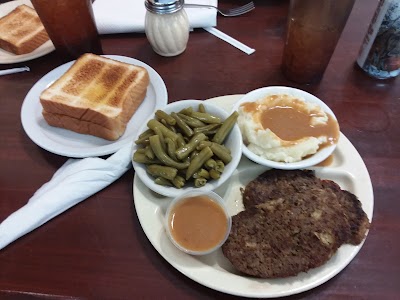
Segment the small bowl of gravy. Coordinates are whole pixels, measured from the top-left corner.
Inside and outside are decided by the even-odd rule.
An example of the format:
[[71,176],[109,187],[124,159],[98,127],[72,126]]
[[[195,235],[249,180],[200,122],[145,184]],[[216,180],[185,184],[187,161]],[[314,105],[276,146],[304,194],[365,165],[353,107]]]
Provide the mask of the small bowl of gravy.
[[205,255],[210,253],[221,247],[228,237],[231,229],[232,222],[231,217],[228,213],[223,199],[217,194],[211,191],[207,192],[196,191],[192,191],[181,195],[172,200],[166,212],[166,223],[165,225],[167,234],[172,243],[179,249],[187,254],[196,255]]

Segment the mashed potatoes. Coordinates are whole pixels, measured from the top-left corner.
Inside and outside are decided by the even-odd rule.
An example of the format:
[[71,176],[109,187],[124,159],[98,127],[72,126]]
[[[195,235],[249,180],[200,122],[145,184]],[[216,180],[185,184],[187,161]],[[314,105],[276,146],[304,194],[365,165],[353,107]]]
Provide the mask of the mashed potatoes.
[[244,141],[250,151],[266,159],[281,162],[295,162],[315,153],[322,147],[329,144],[336,143],[339,135],[339,131],[337,121],[323,111],[319,106],[285,94],[278,94],[265,97],[254,102],[243,103],[239,108],[238,124],[242,133]]

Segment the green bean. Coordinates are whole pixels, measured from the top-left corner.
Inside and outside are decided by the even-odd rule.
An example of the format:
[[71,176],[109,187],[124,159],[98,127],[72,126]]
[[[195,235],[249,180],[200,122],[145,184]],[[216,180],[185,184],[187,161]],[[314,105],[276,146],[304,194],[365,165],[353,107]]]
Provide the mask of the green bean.
[[176,147],[178,148],[184,146],[186,143],[181,133],[177,133]]
[[213,142],[206,141],[202,141],[197,147],[199,150],[204,148],[205,147],[210,147],[210,148],[215,155],[216,156],[226,164],[228,164],[232,159],[232,157],[230,153],[230,150],[224,146]]
[[161,145],[160,139],[158,135],[154,135],[149,138],[150,145],[156,157],[162,162],[166,165],[169,166],[179,169],[184,169],[188,168],[189,164],[188,162],[178,162],[174,160],[166,154]]
[[219,144],[213,143],[210,148],[215,155],[226,164],[228,164],[232,159],[232,157],[230,153],[224,150],[224,148],[218,146],[220,146]]
[[145,138],[147,139],[139,139],[135,141],[135,144],[143,146],[145,146],[149,145],[149,138]]
[[224,171],[225,165],[223,161],[221,160],[216,160],[216,165],[214,169],[219,172],[222,173]]
[[216,133],[213,138],[212,141],[219,144],[222,144],[226,137],[232,129],[234,126],[239,115],[237,111],[234,111],[222,124],[221,126]]
[[146,148],[139,148],[135,151],[138,153],[140,153],[145,154],[146,150]]
[[221,173],[214,169],[211,169],[209,172],[209,176],[213,179],[219,179],[221,174]]
[[210,177],[209,173],[206,169],[202,168],[193,174],[193,178],[197,178],[202,177],[206,179],[209,179]]
[[200,177],[199,178],[195,178],[194,181],[195,188],[196,187],[198,188],[203,186],[207,183],[207,179]]
[[180,128],[185,135],[186,136],[190,137],[193,135],[193,131],[188,124],[184,123],[186,122],[180,118],[177,114],[173,112],[171,115],[176,121],[177,126]]
[[207,160],[204,165],[206,168],[210,170],[210,169],[214,169],[216,165],[216,161],[215,160],[211,158],[212,159]]
[[182,118],[189,126],[193,128],[206,126],[206,123],[203,122],[197,119],[184,114],[178,113],[178,116]]
[[166,127],[173,132],[177,133],[176,132],[175,126],[171,125],[168,124],[167,121],[163,120],[165,119],[160,119],[160,122]]
[[154,177],[162,177],[169,180],[173,180],[177,175],[178,171],[176,168],[169,167],[156,164],[152,164],[148,166],[147,167],[147,172]]
[[192,107],[188,107],[184,109],[183,109],[180,111],[179,112],[180,114],[189,115],[193,112],[193,108]]
[[153,130],[145,130],[147,131],[143,132],[135,142],[135,144],[140,145],[147,145],[149,142],[149,137],[155,134]]
[[135,152],[133,156],[133,161],[134,161],[138,163],[149,164],[153,164],[161,162],[157,159],[153,159],[153,160],[148,158],[144,153]]
[[155,127],[154,130],[155,134],[159,136],[160,142],[160,144],[164,151],[166,151],[167,148],[164,136],[160,128],[159,127]]
[[205,126],[194,128],[194,133],[199,133],[201,132],[207,135],[215,133],[217,131],[213,131],[215,130],[220,126],[222,125],[220,124],[210,124]]
[[176,150],[176,146],[175,142],[170,139],[171,138],[167,138],[166,137],[165,142],[167,146],[167,152],[170,157],[175,160],[177,160],[175,152]]
[[[196,156],[191,160],[190,164],[187,169],[186,174],[186,180],[187,180],[192,177],[193,174],[202,167],[205,162],[213,156],[213,153],[210,147],[206,147]],[[150,140],[154,137],[151,137],[150,139]]]
[[201,102],[201,104],[199,104],[198,109],[199,112],[206,113],[206,111],[204,106]]
[[177,128],[176,130],[175,126],[169,125],[170,126],[166,126],[166,127],[175,133],[177,133]]
[[160,122],[170,130],[175,133],[176,133],[176,130],[174,126],[168,124],[165,120],[166,119],[160,119]]
[[155,157],[154,153],[151,148],[150,146],[146,146],[145,149],[145,153],[144,153],[148,158],[153,160]]
[[215,135],[218,129],[213,129],[215,130],[211,130],[205,133],[207,136],[211,136]]
[[208,124],[212,124],[221,123],[221,119],[219,117],[211,115],[212,114],[197,112],[192,112],[190,115],[190,116],[199,120],[203,122]]
[[202,141],[197,147],[198,150],[200,150],[208,146],[208,147],[212,147],[210,146],[213,145],[216,147],[221,148],[221,150],[222,150],[229,153],[229,154],[231,153],[230,149],[225,146],[221,144],[214,143],[210,141]]
[[147,124],[148,127],[154,131],[155,131],[155,128],[159,128],[163,134],[164,137],[168,137],[172,139],[174,141],[176,141],[177,137],[177,134],[170,130],[164,125],[158,121],[154,119],[151,119]]
[[180,160],[182,160],[189,156],[189,154],[195,150],[196,150],[197,145],[202,141],[203,141],[207,138],[203,133],[199,133],[195,135],[194,135],[189,142],[182,147],[178,148],[176,151],[176,157]]
[[191,160],[200,153],[199,152],[199,151],[196,150],[192,152],[189,157],[190,159]]
[[154,135],[154,132],[150,129],[148,129],[146,130],[138,136],[140,137],[138,138],[141,138],[145,136],[150,137],[148,136]]
[[159,185],[168,186],[172,186],[172,183],[168,180],[162,177],[158,177],[154,180],[154,184],[155,183]]
[[172,180],[173,185],[178,188],[182,188],[184,186],[186,182],[184,178],[178,175]]
[[159,119],[163,119],[168,123],[166,124],[172,125],[172,126],[176,124],[176,121],[172,116],[161,110],[157,110],[155,113],[156,117],[158,117]]

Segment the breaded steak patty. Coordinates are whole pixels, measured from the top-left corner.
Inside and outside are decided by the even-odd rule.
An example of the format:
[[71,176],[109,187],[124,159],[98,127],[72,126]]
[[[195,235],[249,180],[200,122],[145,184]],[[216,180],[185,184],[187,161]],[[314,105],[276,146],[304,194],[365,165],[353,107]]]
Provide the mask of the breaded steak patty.
[[360,201],[351,193],[341,190],[339,186],[332,181],[321,180],[316,177],[313,171],[305,170],[286,171],[282,170],[271,170],[265,172],[248,184],[242,192],[245,210],[232,218],[232,229],[228,239],[222,248],[223,253],[238,270],[249,275],[265,278],[273,278],[293,276],[324,264],[337,250],[343,243],[359,244],[364,238],[369,225],[368,219],[361,207]]

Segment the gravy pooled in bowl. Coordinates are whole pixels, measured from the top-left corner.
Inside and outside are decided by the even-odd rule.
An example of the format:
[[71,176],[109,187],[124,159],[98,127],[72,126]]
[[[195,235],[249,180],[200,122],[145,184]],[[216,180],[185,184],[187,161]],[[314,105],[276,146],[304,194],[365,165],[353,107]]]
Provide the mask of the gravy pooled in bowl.
[[246,102],[241,104],[238,111],[239,113],[238,123],[242,133],[244,142],[250,151],[266,159],[281,162],[285,162],[290,163],[299,161],[325,147],[337,143],[339,136],[339,126],[337,120],[329,114],[323,111],[320,106],[286,94],[276,94],[267,96],[254,102]]

